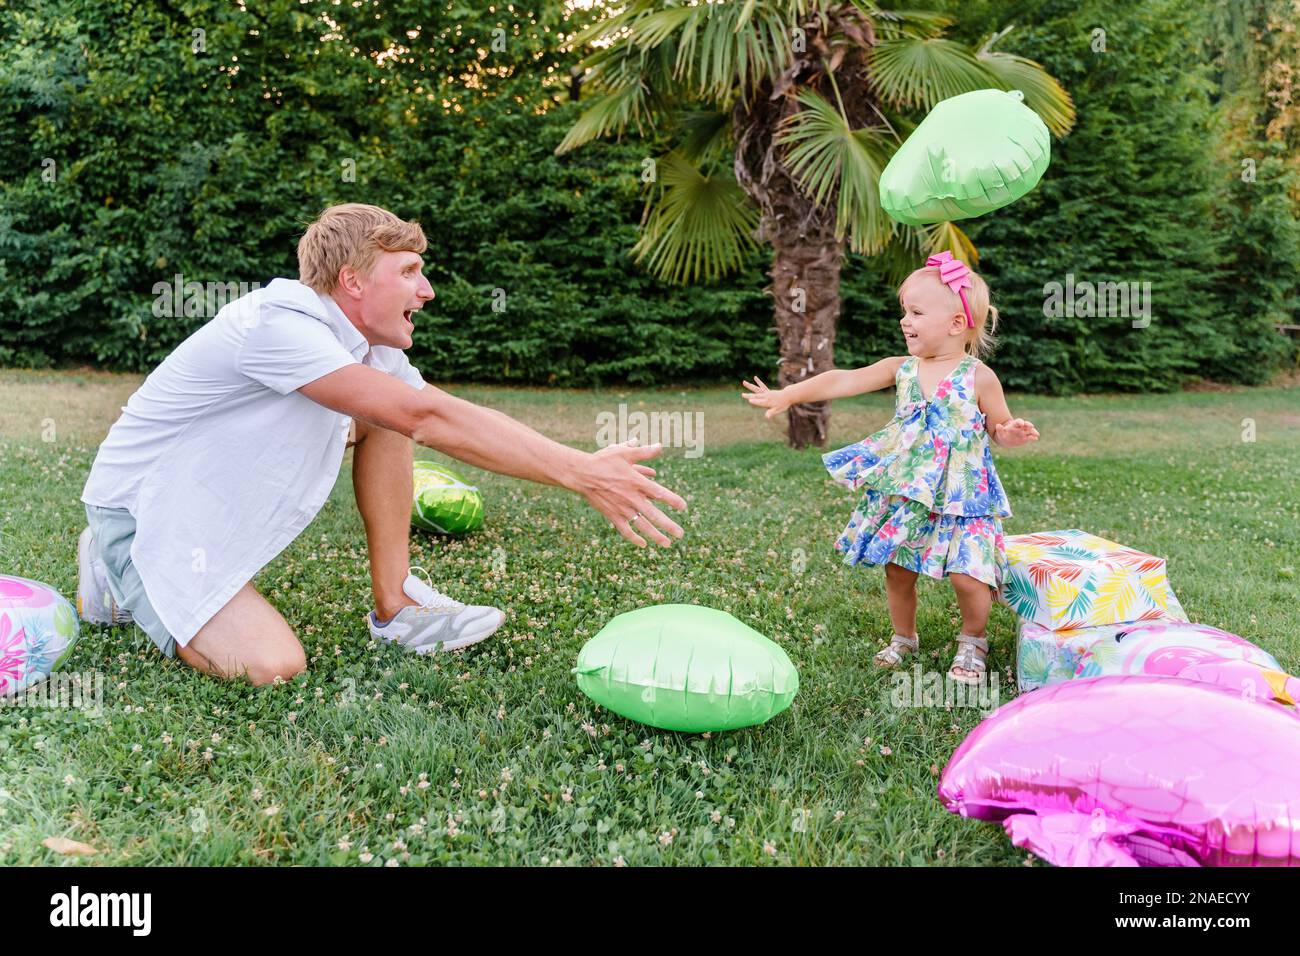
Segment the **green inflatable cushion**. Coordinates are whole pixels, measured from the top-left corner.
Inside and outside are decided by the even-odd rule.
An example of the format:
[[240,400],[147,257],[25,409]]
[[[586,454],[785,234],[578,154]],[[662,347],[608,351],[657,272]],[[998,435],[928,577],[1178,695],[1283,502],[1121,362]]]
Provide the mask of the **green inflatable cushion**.
[[908,225],[925,225],[977,217],[1007,205],[1029,193],[1039,182],[1050,161],[1050,133],[1038,115],[1023,104],[1021,92],[986,89],[962,94],[939,102],[893,156],[880,178],[879,194],[882,207],[893,219]]
[[484,513],[481,491],[451,469],[432,461],[416,460],[413,466],[413,498],[411,521],[415,527],[441,534],[456,535],[473,531],[482,526]]
[[786,653],[772,641],[726,612],[696,605],[670,604],[646,607],[616,616],[581,649],[575,671],[579,688],[596,703],[626,718],[665,730],[695,732],[730,730],[760,724],[789,707],[798,689],[798,673]]

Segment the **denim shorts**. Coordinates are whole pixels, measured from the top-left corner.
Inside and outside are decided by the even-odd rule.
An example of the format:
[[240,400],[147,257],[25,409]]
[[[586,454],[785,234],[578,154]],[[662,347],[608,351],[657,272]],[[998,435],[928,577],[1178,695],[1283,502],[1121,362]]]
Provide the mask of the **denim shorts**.
[[86,512],[95,550],[106,571],[109,588],[118,604],[130,612],[135,623],[142,629],[166,657],[176,656],[176,642],[163,625],[149,601],[142,581],[131,559],[131,546],[136,530],[135,518],[126,509],[108,508],[86,504]]

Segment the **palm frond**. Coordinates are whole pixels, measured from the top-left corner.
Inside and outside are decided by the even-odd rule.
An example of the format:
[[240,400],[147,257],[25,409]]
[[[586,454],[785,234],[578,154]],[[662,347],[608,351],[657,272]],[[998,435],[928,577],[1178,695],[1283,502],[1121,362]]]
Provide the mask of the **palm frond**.
[[967,263],[973,268],[977,267],[979,262],[979,254],[974,244],[964,231],[953,222],[944,222],[920,227],[923,238],[925,256],[931,256],[946,251],[951,252],[954,257]]
[[883,98],[893,106],[930,109],[939,101],[967,92],[996,85],[996,79],[966,46],[943,38],[922,39],[907,37],[882,41],[872,49],[870,60],[873,79]]
[[791,38],[806,5],[805,0],[792,0],[786,3],[703,3],[689,7],[692,15],[683,21],[676,37],[677,51],[674,78],[703,97],[718,100],[729,98],[735,90],[751,91],[764,79],[777,77],[789,62]]
[[956,22],[954,17],[937,11],[915,10],[885,10],[869,0],[849,0],[854,7],[871,19],[877,36],[881,39],[890,39],[902,37],[930,38],[940,36],[947,27]]
[[636,260],[660,278],[679,283],[714,279],[740,266],[745,256],[757,246],[753,236],[758,220],[757,211],[737,183],[723,169],[708,177],[678,152],[671,152],[657,161],[658,195],[648,204],[642,234],[633,249]]
[[842,113],[816,92],[804,89],[797,97],[802,109],[790,117],[776,140],[789,149],[784,160],[793,177],[815,202],[824,206],[836,191],[836,235],[842,239],[847,234],[852,251],[875,254],[887,243],[893,231],[893,222],[882,210],[879,199],[879,178],[887,162],[894,138],[885,127],[853,128]]
[[927,226],[898,228],[892,240],[874,260],[886,281],[897,287],[911,272],[923,266],[929,256],[946,250],[969,264],[974,268],[978,266],[979,258],[978,250],[966,234],[955,223],[940,223]]
[[699,7],[683,6],[656,10],[636,19],[629,27],[628,42],[643,48],[654,47],[668,40],[681,30],[691,20],[699,15]]
[[678,113],[677,125],[681,132],[681,137],[677,145],[678,151],[686,158],[695,163],[718,159],[723,153],[731,149],[731,116],[727,110],[691,110]]
[[653,9],[653,5],[645,3],[644,0],[635,0],[624,8],[593,21],[571,38],[568,43],[574,50],[595,45],[599,49],[607,49],[628,32],[638,17]]
[[752,16],[757,5],[758,0],[745,0],[744,4],[736,21],[735,30],[737,32],[744,28]]
[[885,282],[896,289],[911,272],[923,265],[924,238],[917,227],[898,227],[891,241],[879,254],[872,258],[873,268],[878,269]]
[[1000,89],[1019,90],[1024,94],[1024,103],[1041,117],[1054,136],[1063,137],[1073,126],[1077,115],[1070,94],[1039,63],[1014,54],[993,50],[992,45],[1006,35],[1010,27],[992,35],[982,43],[976,54],[976,59],[995,79]]
[[654,125],[655,114],[667,108],[677,93],[672,80],[672,52],[661,46],[643,50],[622,40],[614,45],[596,50],[581,65],[587,72],[586,87],[592,94],[589,103],[555,151],[559,155],[610,133],[620,134],[632,126],[641,134]]
[[611,133],[620,133],[631,125],[641,128],[649,119],[648,89],[643,83],[633,82],[621,88],[612,89],[595,97],[574,123],[555,150],[557,156]]

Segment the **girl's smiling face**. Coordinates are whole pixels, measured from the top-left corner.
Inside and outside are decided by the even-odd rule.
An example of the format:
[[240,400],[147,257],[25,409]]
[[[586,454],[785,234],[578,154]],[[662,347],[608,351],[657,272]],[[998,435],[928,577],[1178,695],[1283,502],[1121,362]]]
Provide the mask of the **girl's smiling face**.
[[[909,354],[927,358],[940,356],[964,351],[967,328],[965,315],[960,306],[960,299],[936,277],[920,276],[903,285],[899,295],[903,310],[900,324]],[[957,312],[952,308],[956,302]]]

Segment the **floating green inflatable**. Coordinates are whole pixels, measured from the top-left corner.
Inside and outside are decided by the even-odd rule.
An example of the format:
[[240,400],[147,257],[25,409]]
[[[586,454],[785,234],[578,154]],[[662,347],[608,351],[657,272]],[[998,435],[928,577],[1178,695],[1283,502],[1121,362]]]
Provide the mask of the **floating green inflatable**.
[[581,649],[575,671],[580,689],[597,703],[622,716],[660,729],[690,732],[730,730],[760,724],[789,707],[798,689],[798,673],[785,652],[776,644],[724,611],[693,605],[671,604],[646,607],[616,616]]
[[483,505],[481,495],[477,487],[471,485],[450,469],[431,461],[415,461],[414,466],[414,496],[411,519],[413,524],[422,529],[444,534],[463,534],[477,529],[483,523]]
[[1038,115],[1023,104],[1021,92],[986,89],[962,94],[939,102],[893,156],[880,178],[879,191],[882,208],[895,220],[908,225],[924,225],[976,217],[1012,203],[1029,192],[1037,185],[1050,160],[1050,133]]

